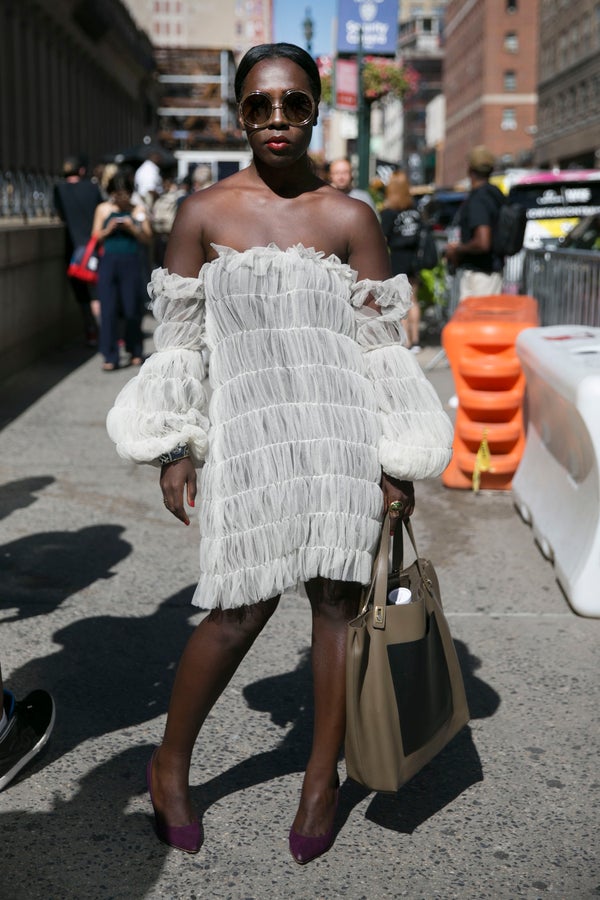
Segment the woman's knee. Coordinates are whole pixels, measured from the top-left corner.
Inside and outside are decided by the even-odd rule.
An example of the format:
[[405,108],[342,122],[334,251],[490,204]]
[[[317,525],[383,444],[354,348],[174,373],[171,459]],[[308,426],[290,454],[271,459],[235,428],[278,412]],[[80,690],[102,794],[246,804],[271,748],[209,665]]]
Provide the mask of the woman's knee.
[[323,578],[318,578],[306,583],[306,590],[314,615],[322,615],[332,619],[338,619],[346,621],[357,614],[363,588],[361,584],[357,582],[336,581]]
[[279,596],[254,604],[232,609],[217,609],[210,611],[206,621],[214,626],[219,640],[226,644],[233,646],[241,646],[251,643],[260,633],[276,609],[279,601]]

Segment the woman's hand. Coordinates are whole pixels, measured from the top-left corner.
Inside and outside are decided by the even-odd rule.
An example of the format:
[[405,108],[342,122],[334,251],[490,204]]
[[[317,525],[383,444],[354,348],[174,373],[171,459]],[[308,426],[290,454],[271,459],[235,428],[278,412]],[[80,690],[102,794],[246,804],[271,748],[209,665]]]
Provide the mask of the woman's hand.
[[[390,512],[390,534],[394,533],[396,521],[400,519],[408,519],[414,511],[415,503],[413,482],[409,481],[400,481],[382,472],[381,486],[384,494],[384,512]],[[391,504],[401,503],[401,508],[394,508]]]
[[172,514],[186,525],[190,523],[184,504],[184,493],[189,506],[194,507],[197,488],[196,470],[189,456],[163,465],[161,466],[160,485],[165,506]]

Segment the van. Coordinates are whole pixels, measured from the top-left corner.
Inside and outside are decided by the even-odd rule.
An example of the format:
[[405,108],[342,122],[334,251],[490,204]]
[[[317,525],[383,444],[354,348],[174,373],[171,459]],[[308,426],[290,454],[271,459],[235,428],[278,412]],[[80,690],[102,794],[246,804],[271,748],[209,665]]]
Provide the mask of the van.
[[561,171],[545,171],[520,177],[511,187],[508,194],[509,202],[521,203],[527,209],[527,223],[524,241],[525,249],[533,249],[557,245],[580,219],[600,212],[600,170],[565,170]]

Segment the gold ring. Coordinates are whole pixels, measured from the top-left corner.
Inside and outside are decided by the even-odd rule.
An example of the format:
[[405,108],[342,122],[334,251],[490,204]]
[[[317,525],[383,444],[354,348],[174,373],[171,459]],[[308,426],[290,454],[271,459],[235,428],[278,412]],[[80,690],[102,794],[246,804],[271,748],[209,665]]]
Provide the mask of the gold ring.
[[399,512],[403,511],[404,507],[404,503],[398,500],[390,503],[389,506],[389,510],[392,512]]

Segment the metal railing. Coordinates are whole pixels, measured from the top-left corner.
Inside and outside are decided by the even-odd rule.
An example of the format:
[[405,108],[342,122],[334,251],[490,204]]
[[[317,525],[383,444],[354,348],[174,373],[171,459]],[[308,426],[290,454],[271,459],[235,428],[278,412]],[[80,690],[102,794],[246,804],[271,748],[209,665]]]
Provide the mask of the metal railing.
[[524,261],[521,292],[536,298],[539,305],[541,325],[572,324],[600,327],[600,252],[562,249],[526,250]]
[[[506,260],[503,275],[503,292],[507,294],[524,294],[534,297],[538,302],[541,325],[572,324],[600,327],[600,252],[575,250],[564,248],[548,249],[527,249]],[[460,272],[455,276],[447,276],[447,318],[454,314],[459,302]]]
[[28,173],[20,171],[0,171],[0,218],[15,220],[19,219],[24,223],[35,219],[52,217],[56,215],[53,199],[55,184],[59,181],[58,177],[39,173]]

